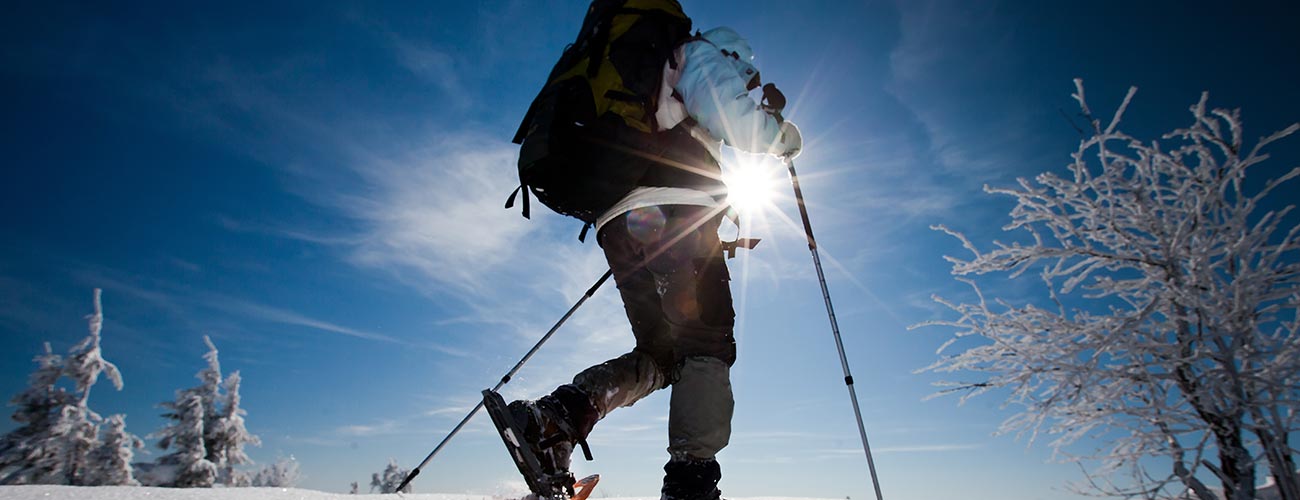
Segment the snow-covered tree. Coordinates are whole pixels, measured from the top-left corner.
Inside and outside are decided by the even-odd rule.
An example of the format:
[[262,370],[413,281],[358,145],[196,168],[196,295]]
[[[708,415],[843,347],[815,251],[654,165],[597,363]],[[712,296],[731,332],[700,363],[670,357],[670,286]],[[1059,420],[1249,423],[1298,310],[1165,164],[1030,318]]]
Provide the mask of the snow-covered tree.
[[61,465],[64,471],[64,478],[60,484],[79,485],[93,485],[87,475],[91,467],[90,460],[91,452],[101,445],[98,437],[100,416],[92,412],[83,404],[79,400],[77,404],[64,406],[51,432],[52,438],[57,442],[61,442],[63,458]]
[[63,360],[61,356],[53,353],[48,341],[44,346],[44,353],[33,359],[39,365],[29,378],[29,386],[11,399],[10,405],[17,407],[12,417],[21,426],[0,438],[0,484],[35,484],[59,482],[62,477],[62,445],[50,434],[55,422],[62,417],[62,408],[75,404],[76,396],[55,385],[63,374]]
[[203,433],[203,446],[206,454],[205,458],[214,464],[220,469],[224,469],[226,465],[226,449],[218,444],[224,431],[220,412],[218,406],[221,397],[222,377],[217,349],[209,337],[205,335],[203,339],[209,350],[203,356],[207,363],[207,367],[199,371],[195,376],[201,384],[189,390],[199,397],[204,410]]
[[259,437],[248,432],[245,425],[244,416],[248,413],[241,406],[240,386],[241,382],[240,373],[236,371],[226,378],[224,383],[225,395],[220,398],[223,402],[219,419],[215,421],[216,429],[210,434],[209,449],[209,456],[216,456],[225,459],[220,463],[222,483],[235,487],[244,481],[240,473],[233,468],[237,465],[254,463],[243,450],[246,445],[261,446],[261,441]]
[[[1009,390],[1009,402],[1025,409],[1003,423],[1003,430],[1037,435],[1041,430],[1057,436],[1051,445],[1066,460],[1100,459],[1101,467],[1089,473],[1089,488],[1117,496],[1153,498],[1190,490],[1202,499],[1221,498],[1205,481],[1216,477],[1227,500],[1255,499],[1256,463],[1267,463],[1282,499],[1300,499],[1291,435],[1300,430],[1300,254],[1300,227],[1282,228],[1293,207],[1278,208],[1270,195],[1278,186],[1300,174],[1299,168],[1273,179],[1247,179],[1247,171],[1267,158],[1261,148],[1300,129],[1297,124],[1245,147],[1239,111],[1206,108],[1207,95],[1191,108],[1194,124],[1162,136],[1168,144],[1142,142],[1116,129],[1136,89],[1131,89],[1107,127],[1091,116],[1080,81],[1075,96],[1091,126],[1092,136],[1082,141],[1066,177],[1047,172],[1014,188],[985,190],[1016,200],[1008,230],[1024,231],[1025,239],[981,251],[964,234],[938,227],[959,239],[974,256],[969,261],[950,257],[954,274],[974,289],[977,300],[968,303],[937,299],[959,314],[958,320],[929,322],[957,328],[957,334],[940,352],[959,342],[966,349],[930,365],[929,370],[983,374],[979,381],[951,383],[950,390],[967,392],[963,399],[995,389]],[[989,297],[972,276],[1006,272],[1012,280],[1034,270],[1047,288],[1043,303],[1020,303]],[[1112,444],[1092,454],[1075,455],[1071,446],[1086,436]],[[1112,479],[1122,471],[1131,472],[1124,480]]]
[[[28,484],[33,483],[87,485],[95,484],[90,476],[90,454],[100,446],[99,436],[101,417],[90,409],[88,403],[91,389],[97,382],[101,374],[106,374],[119,391],[123,386],[122,378],[116,366],[103,358],[100,344],[103,321],[101,290],[95,289],[93,294],[94,312],[87,316],[90,334],[70,350],[66,358],[53,354],[49,344],[45,343],[45,353],[35,359],[39,367],[31,377],[29,387],[10,401],[18,408],[12,418],[23,425],[0,440],[0,484]],[[70,392],[57,384],[65,377],[71,380],[74,391]]]
[[[217,349],[209,337],[205,336],[204,341],[209,348],[204,357],[208,365],[194,376],[201,382],[197,386],[177,392],[176,401],[161,404],[170,411],[164,415],[172,423],[152,436],[160,439],[159,446],[166,450],[175,445],[179,448],[158,463],[163,466],[195,463],[193,453],[198,453],[203,463],[211,465],[216,472],[212,483],[187,481],[189,486],[211,486],[214,482],[230,486],[246,485],[251,482],[245,473],[235,470],[236,465],[253,463],[243,450],[247,444],[260,445],[260,439],[247,431],[244,418],[247,413],[242,407],[239,391],[241,379],[237,371],[223,381]],[[198,465],[196,475],[206,469],[208,465]],[[201,415],[198,421],[187,420],[193,415]],[[164,484],[181,486],[170,481],[164,480]],[[180,482],[182,477],[177,476],[175,481]]]
[[125,430],[125,415],[117,414],[105,419],[100,446],[90,454],[88,477],[88,483],[95,485],[114,485],[137,486],[141,484],[134,478],[134,472],[131,464],[136,449],[144,448],[144,442],[138,437]]
[[62,422],[66,427],[66,484],[81,485],[91,485],[96,484],[87,477],[86,471],[92,466],[89,460],[91,452],[99,446],[99,424],[103,419],[87,407],[91,388],[97,383],[101,374],[106,375],[117,390],[123,389],[123,380],[117,367],[103,358],[100,342],[103,323],[103,316],[100,289],[95,289],[93,295],[94,312],[87,316],[89,327],[89,335],[70,350],[65,360],[64,375],[74,381],[77,400],[74,406],[64,408]]
[[[386,468],[380,473],[376,473],[372,474],[371,489],[372,492],[378,489],[380,494],[399,493],[398,489],[397,488],[409,473],[409,470],[401,468],[397,463],[395,459],[391,459]],[[412,488],[409,483],[400,492],[401,493],[411,493]]]
[[103,316],[100,289],[95,289],[93,294],[94,312],[86,317],[89,323],[89,336],[72,348],[65,362],[65,375],[74,381],[81,403],[85,404],[89,398],[90,390],[102,374],[107,376],[117,390],[123,389],[123,381],[120,372],[115,365],[103,358],[100,344],[103,321]]
[[166,402],[161,405],[169,411],[162,415],[172,421],[170,425],[151,436],[159,438],[158,446],[165,450],[172,450],[170,454],[161,457],[158,463],[172,470],[171,479],[163,486],[182,487],[210,487],[215,484],[218,470],[217,466],[207,459],[207,454],[204,444],[205,409],[203,405],[203,397],[193,389],[178,391],[176,401]]
[[259,487],[294,487],[301,478],[298,462],[293,456],[285,458],[281,458],[274,463],[265,467],[256,474],[252,480],[252,486]]

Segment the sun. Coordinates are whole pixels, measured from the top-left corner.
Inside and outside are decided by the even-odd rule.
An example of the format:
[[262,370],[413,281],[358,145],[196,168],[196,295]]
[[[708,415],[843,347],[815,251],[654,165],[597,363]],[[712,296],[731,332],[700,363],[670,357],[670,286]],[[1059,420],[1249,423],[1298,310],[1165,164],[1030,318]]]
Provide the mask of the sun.
[[734,209],[742,214],[756,214],[773,205],[776,197],[778,182],[776,175],[777,170],[769,163],[760,159],[741,157],[732,168],[726,170],[723,174],[723,180],[728,186],[728,202]]

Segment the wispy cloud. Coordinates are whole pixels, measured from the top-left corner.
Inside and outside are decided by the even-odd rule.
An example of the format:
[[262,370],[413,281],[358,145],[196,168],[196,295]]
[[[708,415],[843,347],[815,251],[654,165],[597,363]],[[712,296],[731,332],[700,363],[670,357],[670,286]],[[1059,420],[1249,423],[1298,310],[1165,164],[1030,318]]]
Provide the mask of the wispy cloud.
[[456,406],[451,406],[435,408],[424,412],[425,416],[435,417],[446,416],[453,416],[462,417],[474,409],[475,405],[454,405]]
[[444,101],[463,108],[473,105],[473,96],[467,92],[460,76],[464,72],[452,54],[418,42],[406,39],[392,34],[391,39],[398,63],[404,68],[423,80],[436,85],[444,96]]
[[205,304],[214,308],[248,319],[292,326],[302,327],[367,340],[395,343],[404,343],[396,338],[381,334],[348,327],[322,320],[309,317],[300,313],[245,301],[240,299],[217,295],[208,295]]
[[364,239],[353,250],[352,259],[359,264],[393,271],[394,275],[420,289],[436,284],[481,295],[491,286],[482,279],[525,254],[529,233],[536,229],[517,214],[500,208],[506,196],[514,187],[513,177],[514,149],[505,142],[470,136],[440,137],[426,147],[396,159],[371,157],[354,166],[369,185],[374,196],[358,193],[338,199],[337,208],[363,224]]
[[[981,449],[982,446],[974,444],[938,444],[934,445],[911,445],[889,446],[872,449],[873,453],[880,453],[884,454],[897,453],[939,453],[961,451],[969,451]],[[850,453],[863,453],[862,450],[837,450],[837,452]]]
[[[314,317],[300,312],[258,303],[220,293],[197,291],[177,284],[162,282],[149,286],[137,284],[131,278],[121,276],[113,270],[96,267],[87,267],[79,272],[85,276],[84,280],[108,289],[123,293],[145,301],[182,319],[190,318],[194,310],[206,310],[224,314],[236,320],[268,323],[301,328],[363,340],[397,344],[434,350],[458,357],[469,357],[469,353],[426,340],[412,342],[376,332],[344,325]],[[202,325],[194,324],[196,329]]]
[[222,214],[213,216],[213,221],[220,227],[233,233],[241,233],[258,234],[301,241],[328,246],[355,245],[360,242],[354,237],[350,238],[345,235],[331,235],[316,231],[282,225],[275,225],[264,222],[253,222],[241,220]]
[[[1014,75],[1036,75],[1015,30],[1009,29],[1006,16],[999,15],[1000,5],[992,3],[973,4],[943,0],[897,1],[901,37],[890,54],[890,79],[885,88],[910,115],[915,134],[906,143],[912,150],[886,145],[880,147],[902,154],[887,154],[913,163],[898,171],[907,175],[889,184],[895,191],[862,198],[863,209],[929,219],[959,215],[955,208],[970,208],[981,213],[989,207],[978,203],[984,196],[981,186],[1009,182],[1015,177],[1051,168],[1052,152],[1045,149],[1043,126],[1058,124],[1055,108],[1039,100],[1033,79]],[[1066,150],[1058,156],[1064,161]]]
[[393,420],[383,420],[376,423],[370,424],[358,424],[342,426],[334,430],[336,433],[348,437],[371,437],[381,435],[391,435],[401,432],[398,422]]

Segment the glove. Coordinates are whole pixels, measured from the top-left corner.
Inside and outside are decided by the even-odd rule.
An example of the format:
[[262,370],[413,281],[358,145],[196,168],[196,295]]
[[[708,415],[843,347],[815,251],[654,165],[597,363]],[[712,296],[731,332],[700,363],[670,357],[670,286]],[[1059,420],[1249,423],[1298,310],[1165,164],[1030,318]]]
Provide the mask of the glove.
[[802,137],[798,127],[788,120],[781,124],[781,130],[780,139],[777,144],[773,146],[771,153],[786,160],[792,160],[798,156],[801,152],[802,146]]

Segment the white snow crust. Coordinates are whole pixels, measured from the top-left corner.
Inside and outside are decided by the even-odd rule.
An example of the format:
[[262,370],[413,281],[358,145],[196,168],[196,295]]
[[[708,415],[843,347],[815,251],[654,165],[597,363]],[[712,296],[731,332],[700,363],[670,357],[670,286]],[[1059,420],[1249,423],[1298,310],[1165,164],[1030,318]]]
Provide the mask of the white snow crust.
[[[114,486],[88,487],[41,485],[0,486],[0,500],[238,500],[355,500],[359,495],[332,493],[290,488],[194,488],[182,489],[170,488]],[[428,494],[389,494],[382,497],[406,500],[514,500],[513,497],[432,493]],[[785,497],[751,497],[737,500],[816,500]],[[602,498],[599,500],[657,500],[657,497],[626,497],[622,498]]]

